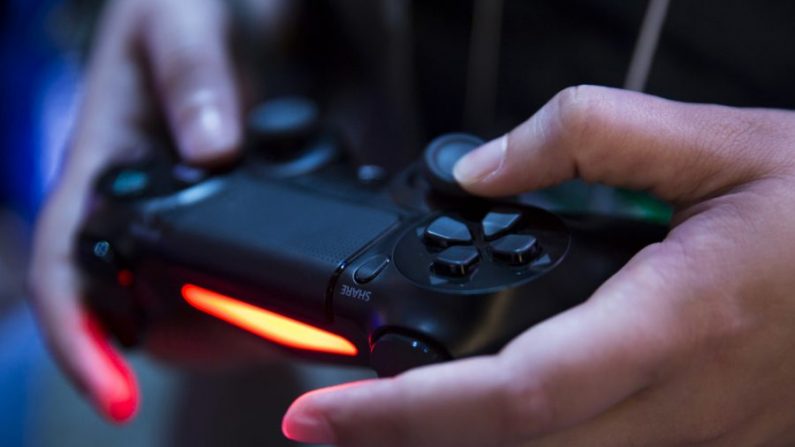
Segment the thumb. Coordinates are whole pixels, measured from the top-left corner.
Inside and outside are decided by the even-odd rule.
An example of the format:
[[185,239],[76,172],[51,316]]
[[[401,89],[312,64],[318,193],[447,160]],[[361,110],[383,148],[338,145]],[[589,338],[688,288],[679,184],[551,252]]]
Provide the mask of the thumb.
[[655,382],[690,343],[684,338],[697,336],[671,304],[688,300],[700,291],[700,280],[689,264],[677,261],[679,250],[676,244],[665,242],[648,248],[641,252],[620,272],[598,290],[591,300],[532,328],[516,339],[496,356],[477,357],[413,370],[394,378],[369,381],[312,392],[299,398],[288,410],[283,425],[285,436],[305,442],[332,443],[341,446],[454,446],[515,445],[578,423],[598,415]]
[[[639,93],[597,86],[581,86],[564,89],[528,120],[507,134],[486,144],[460,160],[453,170],[457,179],[468,191],[487,196],[507,195],[554,185],[576,177],[613,186],[649,190],[660,198],[677,203],[693,201],[776,169],[781,165],[781,157],[768,148],[776,147],[776,139],[783,140],[782,130],[792,126],[793,116],[790,112],[759,109],[741,109],[723,106],[681,103]],[[779,129],[765,123],[781,123],[788,122]]]

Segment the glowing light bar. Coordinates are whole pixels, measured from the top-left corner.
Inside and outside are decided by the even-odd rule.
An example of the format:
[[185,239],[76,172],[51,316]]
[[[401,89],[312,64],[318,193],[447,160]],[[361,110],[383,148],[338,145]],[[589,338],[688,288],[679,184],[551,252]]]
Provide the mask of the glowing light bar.
[[241,301],[225,295],[190,284],[185,284],[181,290],[183,298],[194,308],[244,329],[270,341],[292,348],[349,356],[354,356],[358,354],[357,348],[348,340],[338,335]]

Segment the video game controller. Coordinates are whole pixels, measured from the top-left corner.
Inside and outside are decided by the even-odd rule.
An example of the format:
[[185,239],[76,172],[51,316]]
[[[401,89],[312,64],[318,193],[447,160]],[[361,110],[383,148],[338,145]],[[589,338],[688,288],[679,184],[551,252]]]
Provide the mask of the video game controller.
[[304,98],[284,98],[265,103],[250,114],[246,156],[237,166],[220,171],[209,171],[158,158],[111,168],[98,179],[94,204],[80,234],[78,244],[79,262],[85,273],[88,303],[114,336],[127,346],[140,342],[150,324],[165,324],[185,318],[218,318],[242,329],[240,336],[261,337],[296,354],[324,361],[369,366],[385,377],[423,364],[495,352],[526,329],[583,301],[640,248],[663,237],[665,229],[657,225],[600,216],[560,216],[522,202],[519,198],[483,199],[464,193],[451,174],[456,161],[483,142],[467,134],[446,134],[435,139],[426,147],[422,159],[386,182],[384,171],[372,166],[357,168],[344,159],[341,143],[322,127],[317,106]]

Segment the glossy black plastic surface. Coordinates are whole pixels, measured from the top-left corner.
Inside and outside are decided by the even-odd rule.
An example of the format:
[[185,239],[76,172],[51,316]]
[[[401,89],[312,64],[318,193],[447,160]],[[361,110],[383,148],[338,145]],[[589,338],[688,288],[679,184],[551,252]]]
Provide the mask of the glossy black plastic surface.
[[[190,182],[179,178],[173,165],[162,161],[112,168],[98,181],[95,205],[84,225],[78,243],[90,305],[121,342],[131,345],[139,343],[153,327],[176,327],[185,320],[208,318],[184,303],[179,290],[186,283],[198,285],[343,336],[357,346],[358,355],[351,357],[288,349],[291,353],[321,360],[372,366],[382,375],[395,374],[421,364],[494,352],[531,326],[582,301],[644,245],[662,238],[665,230],[657,226],[600,217],[563,217],[511,200],[488,200],[467,196],[455,196],[430,184],[417,164],[382,187],[362,183],[355,167],[330,156],[295,171],[280,169],[278,163],[255,156],[225,173],[197,173]],[[330,137],[321,135],[308,139],[307,146],[322,140],[332,145]],[[312,157],[315,152],[298,147],[294,153]],[[280,164],[301,164],[300,155]],[[255,337],[235,328],[239,337]]]

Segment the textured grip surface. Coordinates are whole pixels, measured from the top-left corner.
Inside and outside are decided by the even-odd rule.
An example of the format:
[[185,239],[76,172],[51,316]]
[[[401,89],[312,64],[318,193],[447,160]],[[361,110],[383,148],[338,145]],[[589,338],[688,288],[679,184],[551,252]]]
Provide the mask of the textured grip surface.
[[340,264],[392,226],[399,219],[395,214],[346,202],[289,186],[256,180],[243,176],[235,176],[223,191],[198,203],[168,211],[162,218],[169,230],[161,246],[186,263],[252,280],[267,287],[273,294],[283,294],[285,299],[298,299],[306,304],[322,304],[328,282]]

